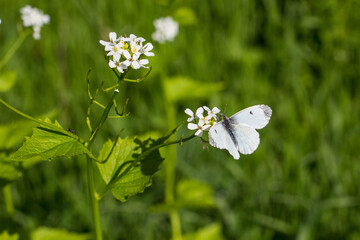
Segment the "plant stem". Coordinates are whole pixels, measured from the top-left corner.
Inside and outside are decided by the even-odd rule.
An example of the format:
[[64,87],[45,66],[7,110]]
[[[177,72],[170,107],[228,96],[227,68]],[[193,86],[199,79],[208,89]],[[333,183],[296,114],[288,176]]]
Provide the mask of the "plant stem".
[[[94,171],[93,162],[91,158],[87,155],[87,170],[88,188],[91,206],[93,220],[95,231],[96,240],[102,240],[102,231],[100,219],[99,205],[98,201],[97,196],[98,195],[96,191],[94,177]],[[88,142],[84,145],[91,151],[91,147],[99,131],[106,120],[111,109],[113,105],[113,101],[118,91],[114,91],[114,92],[105,109],[101,117],[98,125],[94,131],[92,132]],[[125,74],[122,74],[119,79],[123,79],[125,76]]]
[[96,198],[96,192],[94,180],[94,175],[93,162],[88,156],[87,158],[87,171],[88,187],[92,212],[93,222],[94,223],[96,240],[102,240],[102,232],[100,219],[99,204],[97,199]]
[[7,52],[0,62],[0,71],[8,61],[13,55],[19,47],[23,41],[29,33],[28,31],[26,32],[21,33],[17,40],[15,42]]
[[12,199],[11,189],[10,185],[5,185],[7,186],[3,187],[4,198],[6,209],[8,213],[11,217],[14,215],[14,205]]

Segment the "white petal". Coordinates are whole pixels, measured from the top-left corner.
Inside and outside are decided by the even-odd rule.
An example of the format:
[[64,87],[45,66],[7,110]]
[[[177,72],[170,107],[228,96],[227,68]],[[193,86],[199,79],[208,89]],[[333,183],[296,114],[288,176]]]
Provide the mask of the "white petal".
[[122,55],[123,53],[123,55],[126,59],[130,59],[131,57],[130,53],[126,50],[124,51],[123,51]]
[[147,59],[142,59],[139,61],[140,65],[143,65],[141,66],[148,64],[149,62],[149,60]]
[[187,127],[189,128],[187,129],[194,130],[198,129],[198,125],[193,123],[188,123]]
[[206,131],[210,129],[211,125],[205,125],[202,127],[203,131]]
[[201,107],[199,107],[196,111],[196,116],[198,116],[198,115],[203,113],[204,109]]
[[216,107],[215,106],[212,110],[212,112],[216,114],[220,112],[220,109]]
[[154,56],[156,55],[152,52],[145,52],[144,55],[149,57],[150,56]]
[[196,136],[201,137],[203,133],[203,131],[199,129],[195,134]]
[[131,62],[128,60],[126,60],[121,63],[127,67],[131,65]]
[[153,49],[153,45],[150,43],[148,43],[142,48],[148,52],[152,50]]
[[210,110],[207,106],[203,106],[203,107],[206,111],[210,111]]
[[104,46],[106,46],[110,44],[111,43],[101,40],[100,39],[99,43]]
[[192,110],[188,108],[185,110],[185,112],[186,114],[192,117],[194,116],[194,114]]
[[115,42],[116,40],[117,34],[115,32],[111,32],[110,31],[109,36],[111,42]]
[[115,62],[111,60],[110,60],[108,64],[110,68],[115,68],[116,66]]
[[131,65],[134,69],[138,69],[142,66],[138,63],[140,62],[134,61],[131,63]]

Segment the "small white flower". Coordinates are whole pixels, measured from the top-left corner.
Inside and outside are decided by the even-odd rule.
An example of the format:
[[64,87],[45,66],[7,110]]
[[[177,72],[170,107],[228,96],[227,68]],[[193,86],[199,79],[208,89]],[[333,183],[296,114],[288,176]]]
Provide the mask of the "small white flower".
[[123,70],[127,68],[127,66],[122,62],[117,61],[109,60],[109,64],[108,62],[110,68],[117,68],[117,70],[121,73],[122,73],[125,71]]
[[31,7],[30,5],[26,5],[26,6],[20,9],[22,19],[24,27],[33,27],[33,36],[36,40],[40,39],[40,34],[41,28],[44,24],[48,24],[50,22],[50,18],[49,15],[45,14],[40,10],[36,8]]
[[204,109],[208,112],[208,116],[210,116],[209,121],[211,118],[215,118],[213,119],[218,120],[218,116],[217,118],[216,114],[220,113],[220,109],[219,109],[216,107],[214,107],[211,111],[207,106],[203,106]]
[[[149,60],[147,59],[139,59],[139,55],[137,55],[133,54],[132,56],[126,51],[125,50],[123,54],[127,59],[122,63],[128,67],[129,66],[130,66],[134,69],[139,69],[140,67],[149,68],[143,65],[145,65],[149,63]],[[128,57],[129,56],[131,57]]]
[[212,117],[212,116],[207,115],[209,116],[204,116],[203,113],[201,113],[197,115],[198,118],[206,124],[208,124],[210,121]]
[[142,54],[144,54],[146,56],[152,56],[156,55],[152,52],[149,52],[153,49],[153,45],[150,43],[145,44],[145,46],[142,46],[142,42],[141,41],[140,46],[139,53]]
[[121,54],[122,54],[124,50],[123,49],[124,45],[121,43],[120,43],[113,45],[114,46],[109,45],[105,47],[105,51],[109,51],[110,52],[106,55],[109,56],[113,56],[113,60],[116,61],[120,60],[121,56]]
[[105,46],[105,51],[110,51],[108,50],[106,49],[109,48],[110,46],[110,48],[115,45],[116,45],[117,39],[116,40],[117,34],[114,32],[110,32],[109,35],[110,42],[108,42],[101,40],[99,41],[101,45]]
[[204,131],[206,131],[212,126],[210,125],[205,124],[207,125],[205,125],[204,121],[199,121],[199,123],[198,124],[192,123],[188,123],[188,129],[193,130],[197,130],[195,134],[196,136],[201,137]]
[[115,91],[117,93],[119,93],[119,89],[115,88],[114,92]]
[[176,36],[177,35],[179,30],[179,26],[177,22],[173,20],[173,18],[169,16],[168,17],[160,18],[154,21],[155,31],[152,35],[152,38],[156,41],[160,43],[164,43],[166,41],[173,41]]

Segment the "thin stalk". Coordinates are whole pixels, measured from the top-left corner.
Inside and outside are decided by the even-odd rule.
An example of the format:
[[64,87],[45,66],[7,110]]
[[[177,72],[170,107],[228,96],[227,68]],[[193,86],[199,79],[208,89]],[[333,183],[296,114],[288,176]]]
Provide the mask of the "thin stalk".
[[95,187],[94,176],[93,162],[88,156],[87,158],[87,171],[88,187],[92,212],[93,221],[94,225],[95,231],[96,240],[102,240],[102,231],[100,219],[99,204],[97,198],[96,200],[96,195],[97,195]]
[[[99,205],[97,195],[94,178],[94,171],[93,162],[91,158],[87,155],[87,172],[88,188],[91,206],[93,220],[95,231],[96,240],[102,240],[102,231],[100,219]],[[101,117],[98,125],[92,133],[88,141],[85,145],[91,151],[91,147],[99,131],[105,122],[111,109],[113,105],[113,101],[118,91],[114,91],[114,92],[105,109]],[[120,76],[116,75],[120,81],[125,77],[125,73]]]
[[17,50],[26,37],[29,33],[28,31],[21,33],[18,38],[7,52],[0,62],[0,71],[4,66],[14,54]]
[[3,187],[4,199],[7,213],[12,217],[13,217],[14,213],[14,206],[12,198],[11,189],[10,185],[5,185],[7,186]]

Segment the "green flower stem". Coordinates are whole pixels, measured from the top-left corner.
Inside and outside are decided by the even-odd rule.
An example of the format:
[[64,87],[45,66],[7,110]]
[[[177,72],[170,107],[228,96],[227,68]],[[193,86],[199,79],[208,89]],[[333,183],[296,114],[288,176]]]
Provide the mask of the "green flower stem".
[[[167,161],[165,163],[166,168],[165,195],[165,200],[166,204],[172,206],[175,202],[174,190],[175,184],[175,169],[177,158],[176,150],[176,146],[174,145],[168,148],[166,152],[167,157]],[[178,212],[175,208],[169,212],[171,224],[173,239],[176,240],[182,240],[181,226],[180,217]],[[169,128],[173,128],[176,124],[176,117],[175,108],[174,104],[169,103],[168,106],[167,116],[168,124]]]
[[[97,196],[98,196],[95,186],[94,175],[94,168],[92,159],[87,155],[87,171],[88,187],[92,213],[95,232],[96,240],[102,240],[102,231],[100,219],[99,205]],[[105,122],[113,105],[115,97],[119,92],[115,91],[114,92],[105,109],[101,117],[98,125],[93,132],[92,132],[88,142],[84,145],[91,151],[91,147],[99,131]],[[119,81],[124,79],[125,73],[120,76],[117,75]]]
[[14,54],[26,37],[31,32],[27,31],[23,31],[18,38],[7,52],[3,58],[0,62],[0,71],[4,66]]
[[5,185],[7,186],[3,187],[4,198],[6,209],[8,213],[11,217],[14,215],[14,205],[12,199],[11,189],[10,185]]

